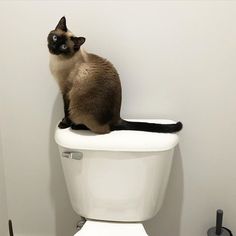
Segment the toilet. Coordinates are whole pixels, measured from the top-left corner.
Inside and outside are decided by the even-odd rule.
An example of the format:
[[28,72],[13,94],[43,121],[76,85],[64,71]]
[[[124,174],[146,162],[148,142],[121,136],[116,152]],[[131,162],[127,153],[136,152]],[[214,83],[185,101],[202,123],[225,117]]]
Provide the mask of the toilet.
[[[154,217],[160,209],[163,201],[170,173],[174,149],[177,144],[179,139],[177,134],[168,134],[137,131],[113,131],[108,134],[95,134],[86,130],[61,129],[57,128],[55,134],[55,140],[58,145],[65,179],[70,199],[74,211],[87,220],[81,230],[77,232],[74,236],[121,236],[148,236],[142,224],[142,222]],[[173,121],[165,120],[152,120],[145,119],[137,121],[161,123],[173,123]]]

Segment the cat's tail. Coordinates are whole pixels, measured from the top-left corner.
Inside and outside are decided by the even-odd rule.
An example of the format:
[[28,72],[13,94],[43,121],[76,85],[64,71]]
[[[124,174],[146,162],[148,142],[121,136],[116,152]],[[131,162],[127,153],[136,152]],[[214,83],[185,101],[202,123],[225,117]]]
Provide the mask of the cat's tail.
[[118,123],[111,126],[111,130],[127,130],[146,131],[150,132],[167,133],[175,133],[181,130],[183,126],[181,122],[174,123],[172,124],[168,124],[152,123],[144,122],[128,121],[121,119]]

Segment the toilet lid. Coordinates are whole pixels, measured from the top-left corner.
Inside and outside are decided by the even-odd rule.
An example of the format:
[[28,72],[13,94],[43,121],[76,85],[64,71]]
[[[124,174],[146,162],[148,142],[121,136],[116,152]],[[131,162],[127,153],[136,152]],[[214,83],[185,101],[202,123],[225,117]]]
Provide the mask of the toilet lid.
[[84,225],[81,230],[74,235],[75,236],[148,236],[145,231],[143,225],[140,223],[117,223],[113,222],[95,221],[88,220]]
[[[57,128],[55,134],[55,139],[58,145],[65,148],[79,150],[91,150],[114,151],[135,151],[139,152],[156,151],[163,151],[171,149],[175,147],[178,143],[178,135],[175,133],[159,133],[139,131],[121,130],[117,131],[113,131],[107,134],[96,134],[90,131],[84,130],[72,130],[71,128],[63,129]],[[155,123],[176,123],[169,120],[155,120],[151,119],[133,120],[128,119],[131,121],[137,121]]]

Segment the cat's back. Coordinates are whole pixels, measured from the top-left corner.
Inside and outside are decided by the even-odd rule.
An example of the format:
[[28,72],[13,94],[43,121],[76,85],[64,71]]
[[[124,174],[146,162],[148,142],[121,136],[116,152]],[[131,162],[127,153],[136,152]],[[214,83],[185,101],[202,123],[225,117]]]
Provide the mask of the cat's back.
[[112,79],[118,79],[119,77],[117,70],[115,68],[111,62],[104,58],[95,54],[90,53],[86,53],[86,61],[84,66],[90,70],[93,75],[103,77],[108,77]]

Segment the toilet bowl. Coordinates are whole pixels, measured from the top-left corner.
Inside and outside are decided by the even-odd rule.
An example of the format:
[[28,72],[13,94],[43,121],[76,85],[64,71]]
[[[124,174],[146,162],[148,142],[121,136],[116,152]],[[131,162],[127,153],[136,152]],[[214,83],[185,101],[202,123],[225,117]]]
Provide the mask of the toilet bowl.
[[148,236],[145,231],[144,226],[140,223],[130,223],[112,222],[94,221],[88,220],[80,231],[75,234],[74,236]]
[[[83,227],[75,236],[83,236],[129,235],[143,236],[147,235],[141,223],[155,216],[161,207],[164,197],[169,177],[174,149],[178,142],[178,135],[137,131],[114,131],[108,134],[98,135],[86,130],[77,131],[69,129],[61,129],[57,128],[55,134],[55,139],[58,145],[67,187],[73,209],[81,216],[85,217],[87,221]],[[172,121],[166,120],[148,120],[137,120],[139,121],[161,123],[169,123]]]

